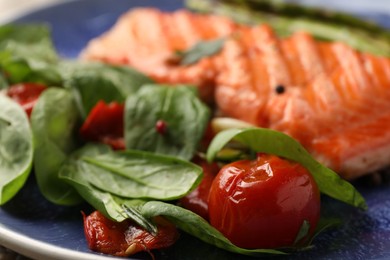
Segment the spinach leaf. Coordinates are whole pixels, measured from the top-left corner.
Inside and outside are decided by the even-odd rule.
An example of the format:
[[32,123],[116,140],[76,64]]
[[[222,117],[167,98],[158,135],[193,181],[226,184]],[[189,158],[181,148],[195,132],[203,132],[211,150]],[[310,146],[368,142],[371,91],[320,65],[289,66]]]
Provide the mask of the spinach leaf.
[[58,178],[58,173],[62,165],[69,155],[77,146],[75,135],[75,129],[77,128],[80,117],[74,102],[73,97],[70,92],[64,89],[56,88],[50,88],[43,92],[33,110],[31,117],[31,124],[33,132],[35,144],[34,151],[34,168],[38,185],[43,195],[50,201],[57,204],[68,205],[72,205],[80,202],[81,198],[72,187]]
[[178,56],[180,60],[180,64],[183,65],[189,65],[193,64],[197,62],[203,58],[212,56],[220,52],[225,42],[225,38],[221,38],[219,39],[212,40],[206,41],[201,41],[199,42],[189,49],[185,51],[180,51],[176,53]]
[[16,103],[10,99],[0,94],[0,205],[2,205],[13,197],[20,189],[24,184],[31,170],[33,157],[33,146],[32,135],[27,116],[22,108]]
[[[89,176],[80,173],[87,172],[88,163],[87,163],[80,159],[86,156],[91,157],[106,153],[111,153],[112,151],[109,146],[102,144],[94,144],[90,143],[70,155],[68,159],[61,168],[59,174],[60,179],[66,181],[74,187],[85,200],[98,210],[110,218],[119,222],[127,218],[121,206],[124,202],[121,198],[99,189],[93,186],[90,182]],[[127,204],[127,206],[135,207],[138,204]]]
[[27,82],[40,82],[48,85],[53,84],[57,84],[61,82],[61,78],[54,65],[59,61],[51,40],[50,31],[48,26],[40,24],[33,24],[27,25],[15,24],[13,25],[5,25],[0,27],[0,70],[7,75],[7,79],[10,83]]
[[[131,151],[121,152],[113,152],[108,146],[99,144],[89,144],[74,153],[61,169],[59,174],[60,178],[71,184],[88,203],[108,217],[114,220],[119,221],[130,218],[151,232],[156,232],[156,229],[152,222],[146,219],[139,211],[140,207],[146,202],[143,200],[122,197],[115,194],[122,189],[128,190],[134,197],[139,197],[139,194],[149,194],[151,189],[155,189],[156,197],[163,198],[171,197],[172,192],[170,188],[174,190],[181,190],[186,193],[198,184],[201,171],[199,167],[183,161],[172,158],[164,157],[142,152]],[[130,183],[130,185],[124,185],[115,181],[107,181],[104,185],[110,188],[96,186],[95,178],[103,172],[89,173],[95,169],[90,165],[91,157],[95,161],[99,161],[101,165],[109,161],[110,168],[115,168],[115,162],[120,158],[120,165],[124,159],[129,171],[120,174],[130,175],[133,172],[133,179],[143,179],[139,177],[146,177],[141,181],[146,181],[147,186],[153,185],[157,187],[142,187],[142,185],[137,183],[134,185],[124,179],[125,184]],[[137,168],[141,171],[145,171],[145,164],[147,169],[153,169],[151,174],[142,174],[137,172]],[[105,189],[111,190],[110,186],[118,191],[110,192]],[[167,166],[160,172],[158,169],[163,165]],[[117,173],[111,172],[114,178]],[[173,171],[168,173],[168,168]],[[108,179],[104,176],[101,180]],[[167,187],[163,187],[166,182]]]
[[301,240],[305,238],[309,235],[310,227],[310,222],[306,220],[304,220],[296,237],[294,243],[294,245],[298,245],[299,242],[303,242]]
[[199,184],[202,174],[202,169],[196,165],[176,158],[163,156],[141,151],[133,151],[130,150],[121,152],[108,152],[91,156],[84,156],[79,159],[79,165],[72,171],[63,172],[60,177],[75,180],[84,180],[97,189],[125,198],[145,198],[163,200],[168,200],[177,199],[185,195]]
[[134,94],[142,85],[154,82],[149,78],[137,71],[128,67],[105,64],[96,62],[65,61],[58,65],[64,80],[64,85],[72,90],[77,98],[78,105],[84,119],[99,100],[103,100],[107,102],[115,101],[124,102],[127,96]]
[[[95,208],[110,218],[117,221],[122,221],[125,219],[130,218],[134,220],[143,227],[151,232],[155,231],[156,228],[150,220],[152,217],[161,215],[166,217],[184,231],[208,243],[229,251],[237,253],[255,256],[273,254],[285,254],[284,252],[276,250],[268,249],[249,250],[240,248],[234,245],[229,241],[218,231],[202,218],[196,214],[183,208],[166,203],[156,201],[146,202],[148,201],[120,197],[105,191],[94,185],[91,177],[85,173],[90,171],[88,159],[84,158],[96,158],[96,162],[104,155],[112,154],[107,146],[99,145],[88,145],[76,154],[78,155],[73,157],[73,160],[64,165],[60,172],[60,177],[73,185],[79,192],[82,197]],[[133,214],[129,214],[127,208],[136,211],[136,218]]]
[[90,184],[88,178],[82,174],[77,174],[85,171],[84,166],[86,163],[79,159],[85,155],[92,156],[111,151],[111,150],[108,146],[101,144],[88,144],[71,154],[59,170],[59,179],[66,181],[75,188],[82,197],[96,209],[100,211],[107,216],[114,220],[123,221],[126,217],[121,212],[122,210],[119,203],[116,201],[116,197],[108,193],[95,188]]
[[164,216],[177,226],[182,230],[196,237],[205,242],[228,251],[241,254],[255,256],[263,256],[272,254],[280,255],[287,254],[282,251],[271,249],[253,249],[253,250],[241,248],[234,245],[217,230],[213,227],[205,220],[193,212],[178,206],[162,202],[154,201],[144,203],[140,210],[141,213],[144,217],[149,218],[156,216]]
[[[127,149],[133,149],[149,151],[169,155],[176,156],[188,160],[192,158],[203,135],[209,118],[210,112],[206,105],[201,102],[192,90],[183,86],[175,87],[164,85],[146,85],[134,95],[128,97],[125,106],[125,141]],[[163,129],[156,129],[158,122],[163,123]]]
[[197,165],[172,157],[168,157],[147,152],[135,151],[128,150],[124,152],[109,153],[93,157],[85,157],[82,159],[88,163],[87,171],[82,174],[89,176],[90,182],[96,187],[100,189],[122,197],[131,198],[145,198],[161,200],[170,200],[177,199],[185,195],[199,184],[202,173],[202,169]]
[[[60,178],[72,185],[85,200],[97,210],[103,214],[108,218],[118,222],[120,222],[126,219],[130,218],[142,227],[152,233],[156,233],[157,229],[155,225],[138,213],[138,208],[146,202],[142,200],[132,199],[124,199],[107,192],[101,190],[94,187],[90,184],[85,176],[79,175],[75,179],[72,176],[74,172],[84,172],[83,168],[86,163],[82,161],[78,161],[73,158],[63,165],[60,171]],[[128,212],[130,208],[132,212]]]
[[231,129],[220,132],[213,140],[210,145],[207,152],[207,159],[212,162],[217,154],[226,144],[232,140],[236,141],[245,145],[256,152],[262,152],[277,155],[299,163],[310,171],[317,183],[321,192],[333,198],[348,204],[365,209],[367,208],[364,198],[361,195],[349,182],[345,181],[334,172],[318,162],[294,139],[282,133],[268,129],[258,128],[248,128],[244,129]]
[[0,72],[0,90],[7,88],[8,88],[9,85],[4,74]]

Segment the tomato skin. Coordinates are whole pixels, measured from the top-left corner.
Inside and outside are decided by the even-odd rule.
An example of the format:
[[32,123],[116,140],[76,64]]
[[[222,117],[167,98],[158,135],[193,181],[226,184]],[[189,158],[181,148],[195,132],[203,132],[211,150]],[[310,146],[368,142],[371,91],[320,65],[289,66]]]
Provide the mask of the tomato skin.
[[44,85],[37,83],[21,83],[10,86],[7,90],[7,95],[15,101],[19,103],[23,108],[29,117],[30,117],[33,108],[38,99],[41,94],[47,87]]
[[215,177],[219,171],[219,166],[215,163],[209,163],[203,159],[199,158],[196,158],[192,161],[202,167],[203,171],[203,177],[201,183],[190,193],[184,197],[180,199],[180,205],[187,209],[192,211],[207,220],[209,219],[208,212],[208,201],[210,189],[213,181]]
[[259,155],[256,160],[243,160],[232,163],[222,168],[212,184],[209,197],[209,214],[211,224],[228,238],[231,242],[240,247],[252,249],[259,248],[276,248],[292,246],[305,219],[310,225],[308,237],[312,236],[320,216],[320,195],[318,187],[310,173],[303,167],[298,164],[270,155]]
[[125,148],[124,139],[124,118],[123,120],[124,112],[124,105],[116,102],[112,102],[107,104],[103,101],[99,101],[92,109],[89,114],[85,121],[80,130],[80,134],[83,139],[90,141],[96,141],[104,143],[110,145],[113,149],[120,150]]
[[88,216],[84,216],[84,232],[90,249],[102,253],[118,256],[128,256],[143,251],[151,252],[149,250],[166,248],[174,244],[178,238],[179,234],[175,226],[164,219],[160,217],[154,219],[157,225],[158,229],[157,235],[154,236],[133,223],[132,221],[128,220],[118,223],[107,218],[99,212],[95,211]]
[[96,251],[104,253],[118,256],[123,255],[126,250],[128,246],[125,240],[124,232],[126,229],[126,223],[116,223],[106,218],[100,213],[96,211],[91,214],[92,215],[86,216],[84,214],[84,232],[87,239],[88,245],[90,249]]

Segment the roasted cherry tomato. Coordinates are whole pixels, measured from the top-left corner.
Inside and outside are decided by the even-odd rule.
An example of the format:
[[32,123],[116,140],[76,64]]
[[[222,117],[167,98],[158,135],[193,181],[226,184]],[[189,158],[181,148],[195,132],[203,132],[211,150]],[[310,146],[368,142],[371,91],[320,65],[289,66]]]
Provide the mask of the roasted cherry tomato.
[[80,130],[80,134],[83,139],[91,141],[96,141],[104,143],[109,145],[117,150],[125,148],[124,139],[124,118],[123,120],[124,112],[124,105],[116,102],[112,102],[107,104],[103,101],[99,101],[93,108],[90,112],[87,118],[82,126]]
[[220,170],[211,187],[209,198],[209,211],[210,223],[228,238],[231,242],[240,247],[252,249],[259,248],[276,248],[293,246],[300,230],[304,223],[308,223],[310,228],[308,233],[300,242],[312,236],[320,216],[320,195],[318,187],[312,176],[305,168],[298,164],[275,156],[260,154],[256,160],[242,160],[227,165]]
[[88,216],[84,216],[84,230],[89,248],[92,250],[103,253],[118,256],[128,256],[143,251],[151,252],[149,250],[166,248],[174,244],[178,238],[179,234],[175,226],[161,217],[158,217],[154,219],[157,225],[158,231],[156,235],[153,235],[144,230],[129,220],[118,223],[107,218],[97,211],[96,211]]
[[208,221],[208,200],[210,188],[215,177],[219,171],[219,166],[215,163],[210,163],[200,158],[196,158],[193,162],[201,166],[203,170],[203,178],[199,186],[190,193],[181,199],[180,198],[180,203],[183,207],[188,209],[199,215]]
[[26,112],[28,116],[30,116],[33,108],[38,99],[40,95],[46,88],[47,87],[43,85],[38,83],[21,83],[10,86],[7,91],[7,95],[20,104]]

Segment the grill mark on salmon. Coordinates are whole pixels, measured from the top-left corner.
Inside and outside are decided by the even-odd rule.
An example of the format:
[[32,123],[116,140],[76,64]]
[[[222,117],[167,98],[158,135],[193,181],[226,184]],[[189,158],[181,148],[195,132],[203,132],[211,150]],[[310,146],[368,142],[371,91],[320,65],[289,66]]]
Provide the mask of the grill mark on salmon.
[[[110,31],[90,42],[82,54],[82,58],[132,66],[161,83],[190,83],[198,86],[201,97],[209,102],[215,101],[220,114],[243,120],[259,126],[275,129],[288,134],[302,143],[317,159],[333,169],[346,179],[352,179],[390,165],[390,63],[390,59],[359,52],[342,43],[319,42],[306,32],[299,32],[283,39],[276,37],[270,26],[262,25],[250,27],[236,24],[229,19],[221,16],[196,14],[183,10],[170,13],[163,13],[155,9],[147,8],[139,8],[124,14]],[[167,62],[176,50],[187,50],[199,41],[221,38],[228,37],[221,52],[216,55],[204,58],[195,64],[184,66]],[[279,85],[284,86],[286,91],[280,95],[274,89]]]
[[[234,113],[237,111],[233,108],[237,105],[241,104],[245,106],[252,103],[251,101],[259,105],[260,100],[256,100],[255,90],[253,89],[252,78],[247,73],[250,69],[249,60],[245,58],[245,51],[239,43],[232,41],[227,41],[226,45],[228,48],[221,61],[221,67],[225,73],[220,73],[218,79],[220,85],[223,86],[227,83],[231,87],[227,89],[225,95],[215,94],[221,98],[218,102],[224,105],[229,112],[227,112],[235,117],[239,115]],[[249,122],[256,121],[256,118],[252,118],[252,114],[244,119]],[[225,60],[235,60],[235,63],[227,62]],[[251,109],[250,105],[243,109]]]

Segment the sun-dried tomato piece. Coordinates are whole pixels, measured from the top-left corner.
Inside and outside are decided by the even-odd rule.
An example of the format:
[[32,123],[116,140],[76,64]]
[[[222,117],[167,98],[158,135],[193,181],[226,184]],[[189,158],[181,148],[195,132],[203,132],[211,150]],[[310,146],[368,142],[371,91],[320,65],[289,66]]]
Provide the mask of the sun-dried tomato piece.
[[124,118],[123,120],[124,112],[124,105],[116,102],[112,102],[107,104],[103,101],[99,101],[92,109],[89,114],[85,121],[80,130],[80,134],[83,139],[90,141],[95,141],[104,143],[110,145],[114,149],[119,150],[125,148],[124,139]]
[[175,226],[163,218],[158,216],[154,220],[157,226],[158,230],[156,235],[151,234],[140,227],[130,220],[126,220],[122,222],[116,222],[107,218],[99,212],[95,211],[88,216],[84,216],[84,230],[89,247],[91,250],[107,254],[118,256],[128,256],[143,251],[150,252],[152,250],[166,248],[174,244],[178,238],[179,234]]
[[30,117],[33,108],[38,99],[41,94],[47,87],[44,85],[37,83],[19,83],[14,85],[13,85],[8,88],[6,94],[15,101],[19,103],[23,108],[29,117]]

